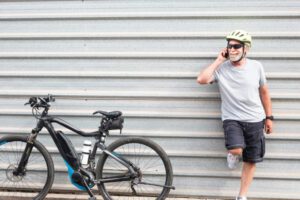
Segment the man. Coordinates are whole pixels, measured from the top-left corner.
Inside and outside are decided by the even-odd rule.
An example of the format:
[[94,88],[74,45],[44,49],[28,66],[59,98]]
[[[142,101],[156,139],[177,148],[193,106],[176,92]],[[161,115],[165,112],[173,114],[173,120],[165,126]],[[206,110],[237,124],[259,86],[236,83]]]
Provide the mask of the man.
[[265,150],[265,140],[263,131],[264,127],[267,134],[271,133],[273,125],[272,122],[273,118],[272,114],[271,101],[268,88],[266,82],[263,66],[257,61],[246,58],[248,52],[252,43],[252,38],[246,31],[240,30],[232,31],[226,38],[227,42],[227,48],[222,49],[215,61],[201,72],[197,80],[199,84],[206,84],[215,82],[218,83],[222,103],[221,107],[223,124],[225,139],[225,144],[228,151],[227,160],[229,168],[233,169],[238,165],[240,155],[243,160],[243,164],[240,189],[239,194],[235,200],[247,200],[246,196],[250,185],[253,179],[256,163],[262,162]]

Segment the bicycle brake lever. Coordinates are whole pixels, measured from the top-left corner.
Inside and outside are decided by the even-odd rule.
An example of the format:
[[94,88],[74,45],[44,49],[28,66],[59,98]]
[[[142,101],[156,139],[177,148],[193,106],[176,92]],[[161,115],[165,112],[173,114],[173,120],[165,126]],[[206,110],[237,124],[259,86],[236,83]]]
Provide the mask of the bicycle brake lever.
[[32,108],[37,102],[37,98],[35,97],[30,97],[29,101],[23,105],[28,105],[29,104]]

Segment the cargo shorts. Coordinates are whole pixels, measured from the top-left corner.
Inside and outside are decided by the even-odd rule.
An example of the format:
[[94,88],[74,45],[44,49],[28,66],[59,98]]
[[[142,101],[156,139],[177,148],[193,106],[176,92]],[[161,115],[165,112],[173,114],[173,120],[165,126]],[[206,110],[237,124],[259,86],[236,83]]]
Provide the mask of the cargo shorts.
[[243,161],[253,163],[262,162],[265,152],[265,147],[264,124],[264,120],[260,122],[243,122],[232,120],[223,120],[223,124],[225,139],[225,145],[228,150],[239,148],[243,148]]

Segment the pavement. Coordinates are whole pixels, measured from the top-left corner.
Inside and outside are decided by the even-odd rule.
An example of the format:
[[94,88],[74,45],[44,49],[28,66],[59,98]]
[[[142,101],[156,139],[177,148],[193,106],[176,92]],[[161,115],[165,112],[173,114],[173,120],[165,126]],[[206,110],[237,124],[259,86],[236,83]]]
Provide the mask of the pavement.
[[[49,200],[87,200],[87,195],[65,195],[67,194],[61,195],[49,194],[46,199]],[[212,198],[214,199],[208,198],[174,198],[170,197],[172,198],[168,198],[165,200],[225,200],[223,199],[218,199]],[[153,198],[143,197],[134,197],[136,198],[130,197],[121,197],[117,199],[120,200],[154,200]],[[103,198],[102,197],[97,195],[97,200],[103,200]]]
[[[49,193],[46,198],[46,200],[88,200],[88,195],[86,194],[76,194],[56,193]],[[32,196],[33,197],[31,193],[27,193],[13,192],[15,193],[9,192],[0,192],[0,200],[32,200]],[[166,199],[169,200],[224,200],[226,199],[210,198],[194,198],[170,197]],[[154,200],[153,198],[145,197],[118,197],[117,200]],[[103,200],[103,199],[100,195],[96,195],[97,200]]]

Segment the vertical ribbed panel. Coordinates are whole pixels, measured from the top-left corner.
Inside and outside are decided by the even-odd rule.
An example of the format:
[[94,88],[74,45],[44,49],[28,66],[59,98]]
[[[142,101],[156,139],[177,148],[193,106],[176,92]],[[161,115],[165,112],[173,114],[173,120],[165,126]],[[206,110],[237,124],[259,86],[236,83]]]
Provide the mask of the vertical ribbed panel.
[[[96,110],[122,110],[125,116],[125,128],[121,137],[131,135],[148,137],[159,143],[169,154],[173,165],[175,190],[170,193],[179,196],[233,197],[238,193],[240,170],[230,171],[226,168],[224,141],[220,113],[220,100],[216,85],[201,86],[196,83],[196,78],[200,70],[213,61],[219,50],[226,45],[224,37],[230,31],[236,29],[247,29],[253,36],[254,43],[249,56],[262,62],[265,68],[272,98],[274,114],[276,118],[274,134],[267,136],[267,150],[265,162],[258,164],[255,179],[249,191],[249,197],[277,199],[299,199],[300,177],[300,75],[299,59],[300,53],[300,3],[292,0],[283,1],[273,0],[244,2],[238,1],[151,1],[60,1],[0,2],[0,135],[17,133],[28,134],[35,124],[30,108],[22,106],[30,96],[54,94],[57,98],[50,113],[60,116],[76,126],[88,131],[96,130],[99,122],[91,113]],[[67,171],[49,135],[44,132],[37,138],[46,145],[54,159],[57,173],[54,188],[58,189],[65,188],[75,190],[67,181]],[[79,152],[83,141],[78,135],[67,132]],[[109,142],[120,136],[114,131]]]

